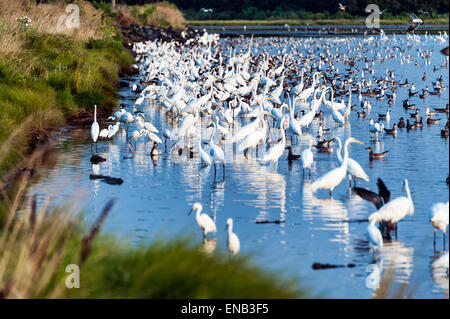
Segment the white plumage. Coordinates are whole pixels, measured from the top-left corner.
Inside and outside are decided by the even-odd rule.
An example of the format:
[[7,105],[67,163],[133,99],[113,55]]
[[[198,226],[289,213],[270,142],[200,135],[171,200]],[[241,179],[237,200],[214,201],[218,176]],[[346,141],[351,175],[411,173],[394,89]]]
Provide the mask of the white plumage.
[[216,233],[217,231],[216,225],[214,221],[211,218],[211,217],[204,213],[201,213],[203,208],[202,204],[197,202],[192,206],[192,208],[189,213],[189,216],[193,211],[197,211],[196,212],[195,218],[197,223],[202,230],[204,238],[205,237],[206,237],[208,233]]
[[383,247],[383,239],[382,235],[380,231],[374,224],[380,220],[381,220],[381,216],[378,214],[374,214],[367,229],[366,233],[370,243],[375,246],[382,247]]
[[330,192],[330,196],[331,196],[333,189],[340,184],[345,177],[347,172],[347,167],[349,155],[348,154],[348,145],[353,142],[356,143],[363,144],[363,143],[351,137],[346,140],[344,147],[344,158],[342,162],[341,166],[338,167],[330,171],[312,183],[311,188],[314,194],[318,189],[328,189]]
[[407,196],[401,196],[394,199],[390,201],[384,205],[377,211],[369,216],[369,222],[374,218],[379,219],[378,221],[383,222],[397,223],[407,215],[414,215],[414,207],[409,188],[408,182],[407,178],[403,183],[403,187],[407,194]]
[[[347,167],[348,172],[355,181],[355,185],[357,179],[361,179],[366,181],[369,182],[369,177],[364,170],[360,165],[360,164],[353,159],[349,157]],[[335,137],[338,143],[339,148],[337,152],[337,157],[340,164],[342,164],[343,158],[342,160],[341,150],[342,146],[340,137]]]
[[239,253],[240,249],[240,241],[238,237],[233,231],[233,220],[229,217],[227,221],[228,231],[228,236],[227,240],[228,246],[228,250],[230,254],[235,255]]

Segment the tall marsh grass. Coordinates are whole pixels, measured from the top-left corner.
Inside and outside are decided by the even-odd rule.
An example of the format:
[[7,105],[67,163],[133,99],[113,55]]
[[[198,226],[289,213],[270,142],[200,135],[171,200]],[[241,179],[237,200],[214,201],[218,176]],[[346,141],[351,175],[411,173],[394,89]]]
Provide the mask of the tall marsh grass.
[[128,11],[127,16],[133,16],[140,24],[147,25],[157,27],[172,27],[178,29],[183,29],[186,25],[186,21],[182,13],[174,4],[167,1],[163,1],[159,2],[142,5],[140,5],[125,7],[119,7],[119,11],[124,13]]

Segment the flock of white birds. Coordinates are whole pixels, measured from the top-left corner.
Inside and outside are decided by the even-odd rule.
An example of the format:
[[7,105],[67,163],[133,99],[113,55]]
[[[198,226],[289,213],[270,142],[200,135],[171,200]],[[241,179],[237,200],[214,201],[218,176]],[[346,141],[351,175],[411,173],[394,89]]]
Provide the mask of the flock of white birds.
[[[306,132],[315,134],[309,126],[314,121],[320,121],[318,140],[310,135],[309,147],[304,149],[299,156],[303,170],[308,169],[311,176],[311,168],[315,164],[313,146],[320,148],[325,141],[319,141],[328,132],[332,137],[333,127],[324,129],[323,116],[331,117],[336,127],[348,124],[348,118],[355,108],[352,104],[352,93],[362,106],[362,115],[370,117],[371,104],[369,99],[380,98],[395,99],[396,82],[393,70],[387,70],[385,77],[377,78],[373,75],[376,60],[383,61],[393,55],[402,63],[414,63],[414,56],[403,53],[402,47],[423,41],[448,42],[447,34],[418,36],[413,34],[403,38],[387,37],[383,34],[379,37],[365,37],[358,40],[345,38],[332,40],[325,53],[315,53],[315,39],[282,39],[275,44],[269,39],[254,39],[239,44],[242,50],[235,50],[229,41],[221,41],[218,35],[205,33],[201,36],[189,40],[184,44],[173,42],[157,42],[135,43],[133,49],[136,55],[136,63],[133,67],[139,72],[139,81],[133,85],[132,90],[137,96],[132,110],[120,109],[109,118],[113,123],[100,131],[95,117],[92,127],[92,139],[96,144],[97,138],[110,139],[122,128],[126,130],[128,140],[132,148],[142,138],[154,141],[152,156],[157,156],[160,152],[157,148],[164,138],[166,143],[172,143],[169,152],[173,153],[196,149],[203,166],[213,165],[216,173],[216,164],[222,164],[224,178],[227,163],[222,146],[224,140],[233,143],[233,152],[243,153],[245,157],[262,147],[263,155],[254,158],[262,164],[270,162],[270,169],[276,170],[278,161],[285,151],[289,135],[292,143]],[[325,188],[332,197],[332,191],[348,176],[356,184],[356,180],[369,181],[369,177],[359,163],[350,157],[349,143],[363,143],[350,136],[343,142],[336,137],[339,147],[336,153],[340,165],[322,176],[315,179],[311,186],[313,193]],[[382,203],[368,219],[367,236],[374,249],[383,246],[383,237],[376,223],[396,224],[406,216],[415,213],[407,178],[403,182],[406,195]],[[435,230],[441,230],[445,236],[449,216],[448,203],[436,203],[431,209],[430,220]],[[166,111],[166,119],[172,128],[160,132],[144,114],[143,108],[149,104]],[[216,223],[202,211],[202,205],[196,202],[191,209],[206,239],[207,233],[217,233]],[[383,134],[390,120],[389,110],[382,121],[370,118],[366,133],[373,135]],[[231,254],[237,254],[240,249],[239,237],[233,232],[233,220],[228,218],[228,248]],[[371,61],[363,55],[369,50],[376,52],[380,41],[391,41],[390,45],[379,51]],[[202,122],[210,123],[213,131],[207,142],[202,140]],[[432,52],[418,48],[417,57],[425,64],[429,63]],[[442,79],[434,83],[436,93],[446,89]],[[339,60],[351,68],[341,72],[335,65]],[[270,55],[267,51],[269,46],[276,46],[279,55]],[[361,69],[355,67],[355,61],[364,61],[365,67]],[[413,84],[406,81],[401,86],[415,89]],[[344,54],[338,52],[335,46],[347,48]],[[442,68],[448,67],[448,57],[444,57]],[[443,259],[448,267],[448,252]],[[291,47],[287,51],[288,40]]]

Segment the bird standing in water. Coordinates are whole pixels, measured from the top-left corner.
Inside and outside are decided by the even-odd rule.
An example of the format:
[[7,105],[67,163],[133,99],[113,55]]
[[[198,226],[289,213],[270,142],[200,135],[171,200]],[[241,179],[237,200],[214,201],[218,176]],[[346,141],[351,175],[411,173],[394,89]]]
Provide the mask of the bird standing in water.
[[[91,126],[91,138],[93,143],[95,143],[96,147],[96,153],[98,152],[97,147],[97,141],[99,134],[99,125],[97,121],[97,105],[94,105],[94,120]],[[91,146],[91,150],[93,153],[92,148],[92,143]]]
[[232,255],[236,255],[239,253],[240,249],[240,241],[238,237],[233,231],[233,221],[230,217],[227,221],[228,233],[227,240],[228,246],[228,250]]
[[216,233],[217,231],[216,225],[214,221],[211,218],[211,217],[204,213],[201,213],[203,209],[202,203],[196,202],[192,207],[188,215],[190,215],[194,210],[196,213],[195,217],[197,223],[202,230],[203,236],[205,239],[208,233]]

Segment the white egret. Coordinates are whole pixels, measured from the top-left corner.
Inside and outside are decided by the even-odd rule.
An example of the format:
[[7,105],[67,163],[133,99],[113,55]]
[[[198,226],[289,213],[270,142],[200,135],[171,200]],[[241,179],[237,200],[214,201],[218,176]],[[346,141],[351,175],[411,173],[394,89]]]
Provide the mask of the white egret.
[[236,255],[239,253],[240,249],[240,241],[238,237],[233,231],[233,221],[230,217],[227,221],[228,233],[227,241],[228,245],[228,250],[232,255]]
[[273,163],[274,167],[277,164],[278,160],[282,155],[285,149],[286,143],[286,138],[285,131],[288,127],[289,123],[289,117],[286,113],[286,115],[284,115],[281,121],[281,127],[282,137],[281,141],[276,144],[269,149],[269,150],[261,160],[263,162],[269,162]]
[[196,213],[195,217],[197,223],[202,230],[203,234],[203,237],[206,238],[207,234],[210,233],[216,233],[217,231],[216,225],[215,223],[210,216],[204,213],[201,213],[203,209],[202,203],[196,202],[192,207],[188,214],[189,216],[194,210]]
[[214,167],[214,172],[216,175],[216,171],[215,162],[218,161],[222,163],[223,171],[223,176],[225,176],[225,158],[223,150],[218,146],[219,145],[214,144],[214,136],[217,130],[215,122],[212,123],[212,124],[214,128],[213,132],[211,135],[209,143],[210,147],[210,151],[209,152],[212,158],[213,163]]
[[375,225],[375,223],[381,220],[381,216],[378,214],[379,215],[374,215],[367,228],[367,229],[366,233],[369,240],[370,244],[374,246],[383,247],[383,239],[382,235],[380,231]]
[[[369,216],[370,222],[374,218],[382,218],[378,221],[388,223],[395,225],[395,233],[397,237],[397,230],[398,228],[397,223],[407,215],[414,215],[414,205],[411,196],[408,181],[406,178],[403,183],[403,190],[406,191],[407,196],[401,196],[394,199],[383,205],[380,209]],[[379,214],[380,216],[376,215]]]
[[[94,144],[95,142],[96,146],[96,153],[97,151],[97,141],[99,134],[99,125],[96,118],[97,112],[97,105],[94,105],[94,120],[91,126],[91,138]],[[92,150],[92,143],[91,145],[91,152]]]
[[[244,151],[244,154],[247,158],[247,152],[249,148],[257,147],[257,146],[261,141],[265,141],[266,140],[267,128],[267,124],[265,119],[262,119],[262,128],[258,128],[246,136],[239,146],[237,151],[241,152]],[[273,117],[270,113],[264,111],[263,114],[266,115]]]
[[208,153],[203,150],[202,147],[201,142],[202,144],[201,136],[199,136],[198,143],[199,153],[201,161],[205,167],[212,164],[212,160]]
[[445,242],[446,244],[445,237],[446,232],[449,222],[449,202],[445,203],[439,202],[434,204],[431,208],[430,215],[430,222],[432,223],[434,230],[434,247],[436,244],[436,232],[439,228],[443,233],[444,245],[444,250],[445,248]]
[[[364,170],[360,165],[358,162],[351,158],[348,159],[347,169],[350,176],[349,177],[350,187],[351,185],[351,179],[355,180],[354,181],[354,185],[356,186],[356,183],[357,179],[361,179],[366,181],[369,182],[369,178],[365,171]],[[342,164],[343,159],[342,158],[341,151],[342,145],[341,140],[339,137],[335,137],[335,140],[337,140],[338,144],[337,159],[338,157],[339,164]]]
[[302,151],[301,156],[301,161],[302,163],[303,173],[305,168],[308,168],[309,172],[309,176],[311,177],[311,167],[314,161],[314,156],[312,150],[313,143],[312,139],[310,139],[309,148],[306,149]]
[[112,125],[109,125],[108,128],[103,128],[105,129],[100,130],[98,137],[103,139],[108,138],[108,136],[112,128]]
[[330,197],[332,196],[332,192],[335,187],[338,186],[345,177],[347,172],[348,158],[349,158],[348,145],[351,143],[357,143],[362,144],[364,143],[357,140],[351,137],[346,140],[344,147],[344,158],[342,162],[341,166],[338,167],[330,171],[312,183],[311,187],[313,194],[319,189],[328,189],[330,193]]

